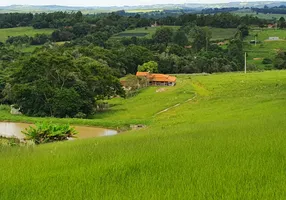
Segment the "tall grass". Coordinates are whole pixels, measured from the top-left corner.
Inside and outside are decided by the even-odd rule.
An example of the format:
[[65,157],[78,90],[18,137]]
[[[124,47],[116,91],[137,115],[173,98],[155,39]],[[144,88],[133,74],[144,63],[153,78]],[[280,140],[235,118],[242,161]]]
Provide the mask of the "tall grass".
[[[286,71],[272,71],[270,72],[243,74],[239,73],[219,74],[208,76],[190,76],[186,75],[178,77],[179,82],[177,86],[161,93],[156,93],[156,88],[150,88],[132,99],[115,99],[111,102],[115,104],[113,113],[102,115],[99,120],[122,121],[135,119],[148,121],[149,125],[146,129],[130,131],[114,137],[109,137],[50,144],[35,147],[15,148],[0,147],[0,191],[1,199],[100,199],[245,199],[285,199],[286,176],[285,172],[286,162],[286,137],[285,133],[286,125],[285,105],[286,87]],[[154,112],[181,100],[185,102],[152,118]],[[186,102],[184,97],[192,96],[192,91],[198,95],[193,101]]]

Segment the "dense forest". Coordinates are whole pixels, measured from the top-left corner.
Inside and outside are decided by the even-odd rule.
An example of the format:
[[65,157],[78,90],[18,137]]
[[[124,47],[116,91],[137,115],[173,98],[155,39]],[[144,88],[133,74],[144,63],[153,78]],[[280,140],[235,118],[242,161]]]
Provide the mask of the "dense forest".
[[[0,43],[0,103],[13,104],[18,106],[25,115],[36,116],[76,117],[83,118],[90,116],[95,112],[95,106],[98,101],[117,96],[126,96],[120,84],[119,78],[129,74],[135,74],[138,70],[138,66],[150,63],[150,61],[158,67],[158,72],[171,74],[182,73],[207,73],[237,71],[242,70],[244,61],[243,52],[243,38],[249,34],[249,26],[267,24],[267,21],[249,15],[241,17],[228,13],[219,13],[212,15],[183,14],[176,16],[164,16],[158,19],[141,17],[138,13],[129,17],[123,10],[109,14],[91,15],[84,15],[80,12],[69,13],[63,12],[32,14],[0,14],[0,28],[7,28],[31,25],[34,29],[53,28],[56,30],[50,35],[38,34],[32,37],[25,35],[7,38],[6,43]],[[212,33],[209,27],[228,28],[237,28],[236,34],[230,40],[225,49],[219,46],[217,41],[212,41]],[[151,37],[128,37],[114,40],[113,35],[126,30],[141,27],[147,29],[156,22],[160,26]],[[44,45],[31,53],[24,53],[16,47],[21,44],[38,45]],[[64,41],[65,43],[61,45],[54,43]],[[173,29],[174,24],[179,28]]]

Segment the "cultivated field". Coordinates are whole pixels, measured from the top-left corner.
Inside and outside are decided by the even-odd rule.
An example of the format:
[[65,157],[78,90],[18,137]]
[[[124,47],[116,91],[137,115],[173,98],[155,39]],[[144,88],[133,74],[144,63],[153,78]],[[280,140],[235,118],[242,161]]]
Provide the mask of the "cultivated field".
[[[149,125],[145,129],[126,132],[114,137],[109,137],[50,144],[28,148],[12,148],[0,147],[0,188],[1,200],[12,199],[30,200],[38,199],[180,199],[284,199],[285,195],[286,177],[285,171],[286,137],[285,133],[286,125],[285,105],[286,85],[286,71],[272,71],[268,72],[244,74],[239,73],[219,74],[206,76],[198,75],[179,75],[177,87],[161,89],[153,87],[145,90],[137,96],[130,99],[114,99],[110,101],[113,106],[110,112],[95,116],[95,124],[104,126],[109,123],[115,126],[120,126],[126,123],[143,123]],[[0,119],[15,120],[4,108],[0,112]],[[174,105],[178,105],[163,113],[156,115],[156,113]],[[16,120],[29,120],[29,118],[16,117]],[[78,123],[84,122],[78,119]]]
[[[278,51],[285,51],[286,49],[286,30],[264,29],[260,30],[259,29],[255,30],[251,30],[250,35],[245,40],[245,49],[248,53],[248,62],[256,65],[263,70],[264,66],[261,61],[265,58],[267,58],[274,59],[277,54]],[[257,41],[261,42],[256,45],[253,44],[249,44],[250,40],[254,40],[257,33]],[[281,39],[278,41],[268,41],[269,37],[278,37]]]
[[33,36],[36,34],[42,34],[40,33],[51,34],[53,31],[53,29],[34,29],[31,27],[16,27],[18,28],[1,29],[0,30],[0,42],[5,42],[8,38],[8,36],[20,36],[24,35]]

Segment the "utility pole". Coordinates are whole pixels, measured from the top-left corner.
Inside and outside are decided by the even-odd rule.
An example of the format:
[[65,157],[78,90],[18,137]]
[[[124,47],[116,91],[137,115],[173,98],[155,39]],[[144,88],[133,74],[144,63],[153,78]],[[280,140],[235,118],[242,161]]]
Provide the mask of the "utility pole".
[[247,53],[245,51],[245,67],[244,65],[245,71],[245,75],[247,72],[247,62],[246,57],[247,59]]

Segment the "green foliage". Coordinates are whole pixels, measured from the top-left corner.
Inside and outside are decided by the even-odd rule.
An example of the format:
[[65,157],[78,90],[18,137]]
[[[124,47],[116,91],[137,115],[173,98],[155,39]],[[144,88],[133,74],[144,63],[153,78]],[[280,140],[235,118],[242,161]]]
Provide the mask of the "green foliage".
[[284,52],[279,52],[275,58],[274,61],[274,67],[278,69],[286,69],[286,53]]
[[20,146],[21,142],[20,139],[14,138],[8,138],[0,136],[0,149],[1,147],[1,146],[5,146],[16,147]]
[[121,61],[124,66],[125,75],[126,74],[135,74],[138,70],[138,66],[143,64],[151,60],[154,60],[154,56],[152,52],[153,51],[151,51],[145,47],[134,45],[130,45],[127,47],[121,48],[117,50],[115,50],[116,55],[117,54]]
[[26,139],[28,140],[32,140],[36,144],[41,144],[59,141],[63,141],[75,136],[77,133],[74,128],[67,124],[65,125],[58,125],[46,123],[37,123],[39,124],[35,124],[35,127],[31,126],[27,129],[24,129],[26,130],[21,132],[26,135]]
[[249,34],[249,27],[247,25],[243,24],[242,24],[238,26],[238,31],[242,32],[241,33],[241,37],[244,38],[248,36]]
[[203,28],[199,27],[195,27],[193,30],[193,35],[192,33],[193,41],[192,45],[196,52],[198,52],[203,49],[206,51],[208,50],[210,44],[210,40],[212,36],[211,31],[206,27]]
[[168,43],[172,41],[173,35],[173,29],[172,29],[168,27],[163,27],[158,29],[157,29],[154,35],[153,34],[153,39],[155,42],[156,43],[162,43],[167,45]]
[[138,67],[138,71],[140,72],[144,72],[157,73],[158,71],[158,63],[154,61],[149,61],[149,62],[142,64],[144,65],[139,65]]
[[268,58],[264,58],[262,62],[264,64],[272,64],[274,62],[272,60]]
[[63,53],[51,50],[51,51],[38,52],[31,56],[22,60],[18,63],[19,69],[13,75],[12,85],[13,103],[17,104],[21,109],[22,113],[32,116],[47,116],[66,117],[64,116],[74,117],[77,113],[81,112],[87,115],[92,114],[94,110],[95,100],[107,98],[118,95],[124,96],[124,92],[119,82],[118,78],[114,76],[114,72],[106,63],[97,61],[91,58],[83,57],[75,58],[67,52]]
[[280,18],[278,22],[278,27],[282,29],[285,28],[286,28],[286,22],[284,17],[280,17]]
[[6,105],[0,104],[0,111],[10,111],[10,106]]
[[173,39],[174,43],[175,43],[181,46],[184,46],[188,45],[189,42],[187,37],[184,31],[177,31],[175,34]]

